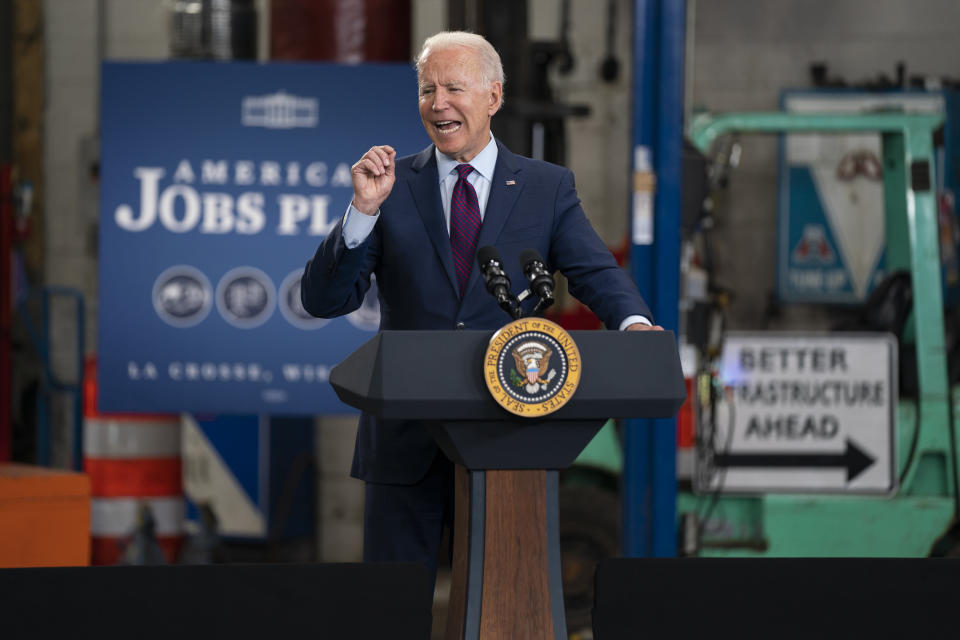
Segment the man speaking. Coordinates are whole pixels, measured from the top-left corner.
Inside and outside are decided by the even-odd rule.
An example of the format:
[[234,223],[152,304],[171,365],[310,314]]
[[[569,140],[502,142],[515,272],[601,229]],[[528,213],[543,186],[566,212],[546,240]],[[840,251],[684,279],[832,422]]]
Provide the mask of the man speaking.
[[[514,155],[491,135],[491,119],[503,103],[504,74],[498,53],[482,36],[463,32],[442,32],[426,40],[416,62],[421,120],[433,144],[418,154],[400,159],[390,145],[373,146],[352,168],[353,198],[348,210],[306,265],[301,292],[303,307],[313,315],[326,318],[348,314],[359,307],[374,275],[378,285],[382,330],[497,329],[509,320],[486,290],[476,262],[477,247],[496,246],[511,282],[525,282],[518,259],[522,251],[536,248],[551,268],[567,276],[571,293],[591,308],[608,328],[634,330],[659,329],[651,326],[649,310],[629,277],[619,267],[584,215],[569,169]],[[453,469],[420,422],[381,420],[362,414],[351,474],[365,481],[364,561],[420,561],[435,573],[443,526],[453,521]],[[424,354],[425,376],[431,363],[441,362],[444,354]]]

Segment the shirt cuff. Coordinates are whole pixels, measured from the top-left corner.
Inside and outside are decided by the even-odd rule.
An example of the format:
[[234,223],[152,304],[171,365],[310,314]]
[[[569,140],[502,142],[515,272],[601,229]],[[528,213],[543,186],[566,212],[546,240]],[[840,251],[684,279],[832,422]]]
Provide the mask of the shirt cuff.
[[622,331],[632,324],[639,323],[647,325],[652,327],[652,322],[647,318],[643,316],[639,315],[632,315],[623,320],[620,325],[618,329]]
[[379,217],[380,211],[378,209],[375,215],[368,215],[358,211],[350,204],[344,216],[342,227],[342,236],[345,244],[348,249],[353,249],[363,243],[368,238],[374,227]]

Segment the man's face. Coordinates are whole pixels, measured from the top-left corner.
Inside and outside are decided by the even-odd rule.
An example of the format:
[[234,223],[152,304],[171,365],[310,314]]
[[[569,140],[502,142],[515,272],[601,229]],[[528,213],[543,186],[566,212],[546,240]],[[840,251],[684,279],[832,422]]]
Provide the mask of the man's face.
[[470,162],[490,141],[490,118],[499,109],[503,86],[498,82],[483,83],[476,54],[470,50],[462,47],[450,47],[438,50],[429,50],[422,63],[419,79],[419,107],[422,120],[427,133],[440,151],[462,163]]

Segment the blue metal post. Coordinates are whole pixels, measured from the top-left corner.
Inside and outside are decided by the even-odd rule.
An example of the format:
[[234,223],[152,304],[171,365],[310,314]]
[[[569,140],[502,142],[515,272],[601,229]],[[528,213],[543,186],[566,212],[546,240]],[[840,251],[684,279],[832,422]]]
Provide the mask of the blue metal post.
[[[37,404],[36,463],[41,466],[50,466],[52,441],[49,405],[54,392],[64,392],[69,394],[72,401],[72,431],[71,466],[76,470],[82,470],[82,441],[83,409],[82,402],[85,344],[85,311],[83,294],[76,289],[58,286],[49,286],[41,290],[41,319],[39,333],[33,326],[26,301],[20,301],[19,310],[23,317],[25,326],[43,363],[43,383],[38,394]],[[75,302],[76,320],[76,383],[66,383],[58,379],[53,371],[51,348],[51,299],[56,296],[73,298]]]
[[[626,420],[624,434],[624,465],[621,489],[623,519],[622,544],[623,554],[628,557],[651,556],[651,494],[650,489],[651,457],[650,434],[653,427],[651,420]],[[656,131],[655,105],[657,58],[656,53],[658,29],[659,0],[634,0],[633,121],[633,149],[642,146],[653,149]],[[631,251],[631,270],[638,287],[652,305],[654,296],[653,261],[652,245],[633,245]],[[631,167],[636,161],[635,156],[631,161]]]
[[86,332],[85,323],[85,307],[83,295],[76,291],[75,301],[76,312],[76,383],[73,387],[72,399],[73,405],[72,466],[75,471],[83,471],[83,430],[84,426],[83,387],[85,368],[84,358],[86,354],[85,341]]
[[[653,245],[633,245],[631,255],[632,275],[650,303],[656,322],[676,332],[678,326],[680,227],[685,30],[685,0],[635,0],[633,144],[649,149],[657,179],[654,213]],[[647,556],[668,557],[676,555],[676,449],[675,420],[629,420],[626,425],[623,488],[623,551],[627,557]]]
[[[682,158],[684,135],[684,59],[686,40],[685,0],[662,0],[660,20],[661,27],[659,52],[658,138],[655,155],[655,163],[658,185],[655,206],[655,274],[657,282],[654,312],[658,321],[666,328],[679,331],[680,232],[682,209]],[[652,550],[655,557],[676,556],[676,418],[655,421],[653,449],[653,531]]]

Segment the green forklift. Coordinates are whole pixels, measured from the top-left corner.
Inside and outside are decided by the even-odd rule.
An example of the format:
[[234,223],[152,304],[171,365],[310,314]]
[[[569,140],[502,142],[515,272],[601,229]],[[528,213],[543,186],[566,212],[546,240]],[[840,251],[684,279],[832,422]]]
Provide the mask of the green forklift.
[[[942,115],[895,112],[856,114],[797,114],[773,112],[696,116],[688,133],[695,147],[707,154],[717,139],[724,134],[875,133],[881,134],[886,232],[886,256],[888,273],[898,274],[906,286],[904,322],[898,338],[901,358],[916,358],[916,397],[896,397],[895,432],[898,454],[893,466],[900,480],[894,494],[887,496],[765,493],[745,494],[679,491],[677,507],[681,551],[684,555],[722,557],[914,557],[960,555],[957,447],[958,431],[953,408],[960,394],[950,388],[945,337],[939,230],[935,189],[934,135],[943,123]],[[702,377],[696,388],[709,401],[711,383]]]
[[[907,284],[906,307],[897,335],[901,362],[915,360],[915,392],[894,399],[898,482],[895,494],[882,496],[769,493],[738,494],[715,491],[696,492],[681,482],[677,499],[678,550],[681,555],[704,557],[907,557],[960,555],[960,537],[956,443],[960,432],[953,418],[954,401],[960,401],[960,388],[949,393],[938,219],[934,192],[935,178],[934,134],[944,125],[942,115],[889,112],[858,114],[752,113],[696,116],[689,127],[688,138],[700,152],[724,165],[724,148],[712,153],[716,142],[744,134],[836,133],[879,133],[882,139],[887,271]],[[561,478],[560,521],[564,588],[569,629],[589,628],[593,570],[599,559],[619,555],[619,482],[624,463],[621,441],[615,422],[609,421]],[[704,435],[717,412],[704,409],[722,394],[721,384],[703,353],[690,395],[696,395],[697,449],[713,446]]]

